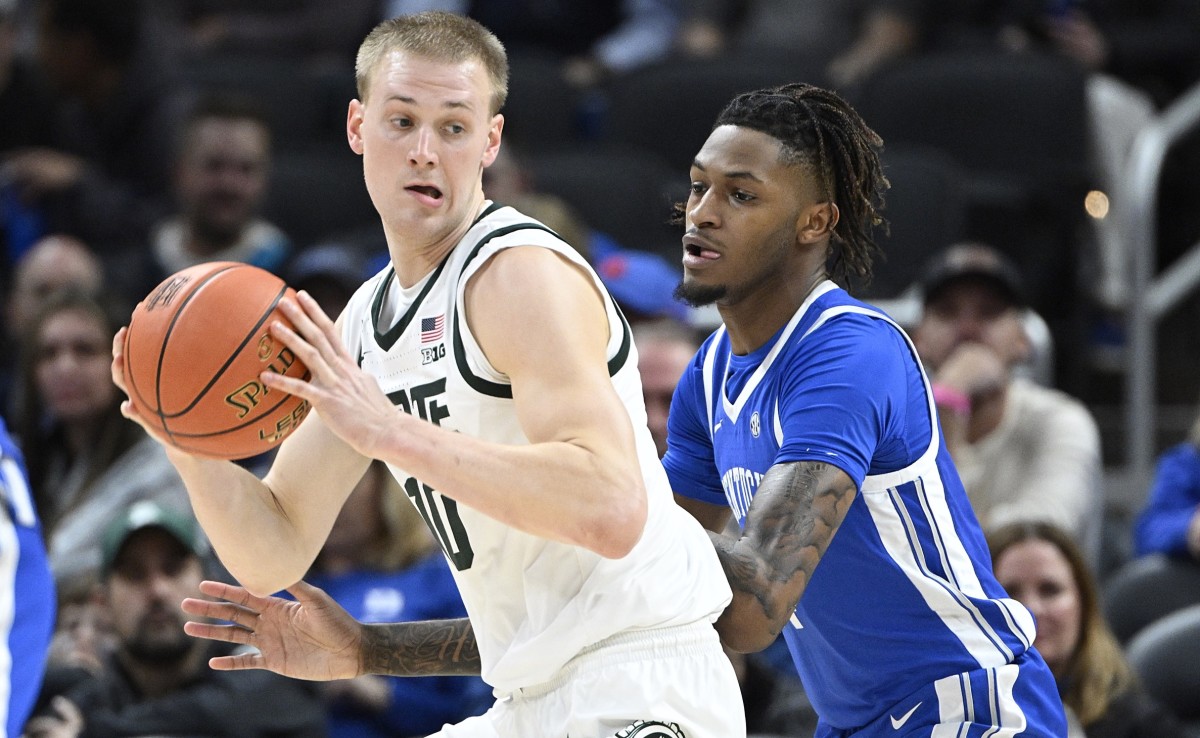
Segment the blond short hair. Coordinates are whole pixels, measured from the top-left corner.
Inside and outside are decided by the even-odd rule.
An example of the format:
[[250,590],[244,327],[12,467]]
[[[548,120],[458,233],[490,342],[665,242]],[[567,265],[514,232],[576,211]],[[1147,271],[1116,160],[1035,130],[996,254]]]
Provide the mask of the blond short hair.
[[508,62],[504,47],[495,35],[475,20],[455,14],[441,11],[430,11],[389,19],[379,24],[369,33],[360,46],[356,58],[355,72],[359,100],[366,102],[371,75],[381,59],[390,52],[399,51],[437,61],[455,63],[478,60],[485,66],[492,89],[491,114],[496,114],[504,105],[508,92]]

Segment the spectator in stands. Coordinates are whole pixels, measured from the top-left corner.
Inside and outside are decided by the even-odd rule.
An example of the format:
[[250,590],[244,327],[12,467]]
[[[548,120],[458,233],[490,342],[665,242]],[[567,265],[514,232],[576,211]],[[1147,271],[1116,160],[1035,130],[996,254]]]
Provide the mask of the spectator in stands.
[[[173,174],[173,190],[178,212],[155,225],[150,240],[151,258],[135,257],[145,268],[127,290],[140,298],[167,276],[183,268],[210,261],[238,261],[279,273],[292,250],[290,238],[260,215],[268,185],[271,160],[271,131],[265,116],[250,100],[216,95],[199,100],[182,125]],[[128,264],[117,273],[126,274],[136,271],[136,264]]]
[[986,530],[1011,521],[1046,519],[1071,531],[1094,563],[1098,561],[1103,507],[1099,432],[1095,421],[1084,404],[1066,394],[1017,375],[1016,368],[1030,357],[1031,344],[1023,324],[1024,301],[1021,278],[1012,264],[996,250],[982,244],[955,244],[934,258],[922,280],[923,310],[912,337],[929,374],[945,439],[977,515]]
[[104,269],[98,257],[81,240],[62,234],[51,234],[41,239],[26,252],[16,266],[12,288],[6,307],[8,329],[14,338],[22,334],[46,300],[57,291],[73,289],[92,295],[101,293],[105,278]]
[[12,407],[11,393],[20,339],[43,303],[58,290],[71,289],[92,295],[100,293],[105,277],[103,267],[97,256],[84,244],[75,238],[59,234],[51,234],[40,239],[20,258],[15,267],[13,280],[4,305],[5,325],[0,341],[4,349],[0,358],[0,408],[9,411]]
[[46,146],[9,151],[2,167],[24,201],[41,210],[49,232],[62,231],[79,237],[103,254],[143,244],[152,222],[165,211],[170,149],[185,95],[172,88],[161,64],[149,57],[142,31],[142,10],[137,0],[41,0],[37,5],[37,46],[40,65],[59,97],[60,111]]
[[[361,622],[376,623],[466,617],[466,612],[444,555],[434,541],[425,522],[382,462],[373,462],[344,505],[306,581],[324,590]],[[335,681],[321,685],[329,708],[330,738],[373,738],[425,735],[487,709],[491,702],[490,689],[478,677],[392,677],[365,675],[352,679]]]
[[44,713],[52,700],[80,684],[103,674],[108,657],[114,652],[117,644],[108,607],[101,594],[98,582],[81,580],[69,583],[57,590],[57,617],[49,648],[46,653],[45,677],[34,708],[33,714]]
[[112,339],[123,320],[98,299],[78,292],[62,292],[51,297],[33,321],[22,346],[15,427],[28,463],[33,495],[45,527],[52,569],[63,588],[95,579],[100,563],[100,547],[96,533],[108,520],[135,500],[156,499],[190,515],[190,506],[182,483],[161,446],[120,413],[121,394],[111,383]]
[[178,605],[187,596],[195,596],[205,575],[205,543],[194,520],[145,499],[125,509],[103,529],[103,591],[119,643],[100,675],[85,681],[52,700],[48,709],[30,721],[27,731],[29,738],[61,738],[132,735],[193,735],[262,738],[269,736],[323,737],[324,716],[310,686],[263,671],[232,673],[209,669],[208,658],[229,652],[220,645],[190,638],[183,631],[184,616]]
[[[1049,522],[1023,522],[1004,525],[989,532],[988,540],[997,579],[1011,596],[1027,607],[1036,621],[1035,645],[1055,675],[1063,701],[1077,723],[1072,726],[1071,737],[1108,738],[1184,738],[1185,734],[1176,719],[1137,687],[1136,678],[1101,611],[1096,582],[1072,535]],[[1034,624],[1026,621],[1022,627],[1029,628]]]
[[911,0],[700,0],[690,4],[688,14],[679,34],[678,45],[683,53],[698,58],[710,58],[725,55],[759,58],[765,55],[794,62],[801,68],[809,71],[810,80],[842,87],[851,85],[883,66],[916,49],[922,24]]
[[666,452],[667,419],[675,387],[687,366],[691,363],[700,344],[697,333],[686,324],[669,319],[637,323],[633,328],[633,340],[638,352],[638,368],[640,373],[649,429],[653,437],[660,456]]
[[54,585],[47,562],[38,518],[31,499],[27,478],[20,453],[9,434],[4,421],[0,418],[0,541],[0,570],[6,572],[0,584],[0,602],[4,603],[5,614],[0,632],[0,651],[5,655],[0,661],[0,734],[13,738],[18,736],[33,707],[42,680],[54,619]]
[[1194,421],[1187,440],[1169,448],[1159,456],[1155,473],[1147,500],[1135,523],[1134,534],[1134,552],[1139,556],[1159,553],[1172,557],[1200,561],[1200,416]]

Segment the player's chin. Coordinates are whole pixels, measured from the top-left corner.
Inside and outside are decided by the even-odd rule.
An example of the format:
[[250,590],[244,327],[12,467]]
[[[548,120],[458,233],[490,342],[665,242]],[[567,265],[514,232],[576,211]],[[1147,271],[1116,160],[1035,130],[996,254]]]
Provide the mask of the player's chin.
[[674,298],[694,308],[710,305],[715,303],[724,297],[728,291],[726,286],[719,284],[715,285],[701,283],[692,278],[685,276],[684,280],[676,287],[673,293]]

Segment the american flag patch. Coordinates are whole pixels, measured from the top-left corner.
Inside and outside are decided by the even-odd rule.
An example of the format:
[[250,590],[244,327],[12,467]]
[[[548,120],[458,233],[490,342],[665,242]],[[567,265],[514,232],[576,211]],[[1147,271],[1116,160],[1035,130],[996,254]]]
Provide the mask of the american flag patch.
[[444,331],[445,316],[442,314],[432,318],[422,318],[420,326],[421,330],[420,335],[420,341],[422,344],[429,343],[442,339]]

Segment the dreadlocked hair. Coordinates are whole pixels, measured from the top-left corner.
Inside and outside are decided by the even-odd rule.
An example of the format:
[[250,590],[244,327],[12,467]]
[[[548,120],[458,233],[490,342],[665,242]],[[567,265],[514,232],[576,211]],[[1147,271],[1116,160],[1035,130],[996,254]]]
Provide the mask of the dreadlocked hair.
[[883,141],[847,102],[831,91],[803,83],[791,83],[777,87],[744,93],[734,98],[718,115],[714,127],[734,125],[759,131],[781,141],[787,163],[811,166],[826,199],[839,207],[841,217],[832,234],[828,270],[834,280],[843,282],[852,276],[866,283],[871,279],[873,259],[883,254],[873,237],[874,228],[882,227],[885,233],[888,225],[880,213],[884,205],[884,193],[889,186],[878,157]]

